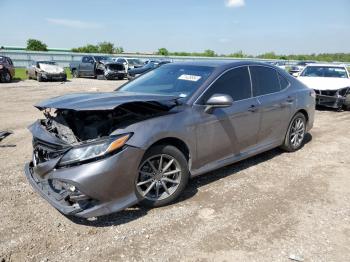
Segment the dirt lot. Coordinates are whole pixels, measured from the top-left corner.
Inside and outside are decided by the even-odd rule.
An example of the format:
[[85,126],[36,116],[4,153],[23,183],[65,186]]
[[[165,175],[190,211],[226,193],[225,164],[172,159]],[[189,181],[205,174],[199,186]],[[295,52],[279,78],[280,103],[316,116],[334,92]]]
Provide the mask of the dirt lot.
[[174,205],[150,210],[136,207],[105,217],[90,221],[79,219],[72,221],[61,214],[35,193],[25,179],[23,172],[24,163],[31,158],[31,135],[25,128],[42,114],[31,105],[43,99],[71,92],[111,91],[123,81],[101,81],[90,79],[76,79],[66,83],[40,83],[30,80],[9,84],[0,84],[1,99],[0,108],[0,130],[11,129],[16,133],[0,143],[0,261],[179,261],[289,261],[291,254],[307,261],[350,261],[350,112],[317,111],[315,125],[303,150],[288,154],[276,149],[253,158],[221,169],[192,180],[182,199]]

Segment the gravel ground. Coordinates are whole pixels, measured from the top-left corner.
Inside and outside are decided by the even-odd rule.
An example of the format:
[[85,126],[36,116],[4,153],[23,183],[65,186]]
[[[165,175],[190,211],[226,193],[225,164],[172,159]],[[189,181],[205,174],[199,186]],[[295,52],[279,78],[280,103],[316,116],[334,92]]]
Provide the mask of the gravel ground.
[[112,215],[93,220],[69,219],[58,212],[34,192],[24,177],[23,164],[31,158],[31,137],[26,127],[40,117],[41,113],[31,105],[43,99],[72,92],[112,91],[124,81],[102,81],[90,79],[75,79],[66,83],[41,83],[31,80],[8,84],[0,84],[1,95],[0,112],[0,130],[11,129],[16,133],[1,142],[0,150],[0,261],[180,261],[291,261],[289,257],[306,261],[350,261],[350,153],[350,112],[317,111],[315,125],[307,139],[305,146],[296,153],[285,153],[276,149],[239,163],[215,171],[192,180],[181,200],[170,206],[149,210],[137,206]]

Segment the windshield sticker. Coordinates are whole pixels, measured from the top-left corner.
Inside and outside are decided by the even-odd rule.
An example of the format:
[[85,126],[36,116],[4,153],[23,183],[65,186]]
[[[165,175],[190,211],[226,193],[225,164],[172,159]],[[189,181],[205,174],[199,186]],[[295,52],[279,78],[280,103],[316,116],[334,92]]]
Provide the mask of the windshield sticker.
[[179,77],[178,78],[179,80],[183,80],[196,82],[201,79],[201,76],[191,75],[183,74]]
[[339,68],[335,68],[334,71],[337,72],[344,72],[345,70],[341,68],[337,69]]
[[181,98],[183,98],[187,97],[187,94],[182,93],[178,96]]

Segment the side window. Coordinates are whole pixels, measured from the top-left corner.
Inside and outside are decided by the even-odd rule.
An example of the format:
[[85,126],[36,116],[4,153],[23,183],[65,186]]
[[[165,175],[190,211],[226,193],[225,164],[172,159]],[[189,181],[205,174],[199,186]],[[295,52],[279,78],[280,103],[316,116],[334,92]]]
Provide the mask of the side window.
[[236,68],[231,70],[227,72],[214,82],[212,86],[206,91],[201,100],[201,104],[205,104],[206,101],[214,94],[225,94],[230,95],[233,99],[235,101],[246,99],[251,97],[251,86],[249,74],[247,67]]
[[84,56],[82,60],[82,63],[88,63],[88,57]]
[[253,95],[255,96],[259,96],[267,94],[274,93],[280,91],[280,85],[277,73],[274,69],[262,66],[250,66],[250,70],[251,74],[253,89]]
[[289,82],[286,78],[279,74],[278,73],[279,83],[280,81],[280,86],[281,90],[282,90],[288,87],[289,86]]

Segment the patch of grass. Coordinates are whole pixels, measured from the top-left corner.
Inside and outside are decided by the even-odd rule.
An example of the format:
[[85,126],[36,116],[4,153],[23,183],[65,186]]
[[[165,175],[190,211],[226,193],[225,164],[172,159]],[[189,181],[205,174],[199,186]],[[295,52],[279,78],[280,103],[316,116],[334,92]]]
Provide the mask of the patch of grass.
[[[15,78],[13,79],[18,80],[23,80],[28,79],[27,75],[26,74],[26,68],[16,68],[15,71]],[[67,68],[65,68],[65,71],[67,75],[67,79],[71,79],[72,77],[70,70]]]
[[17,80],[23,80],[27,79],[26,70],[25,68],[16,68],[15,71],[15,75],[14,79]]

